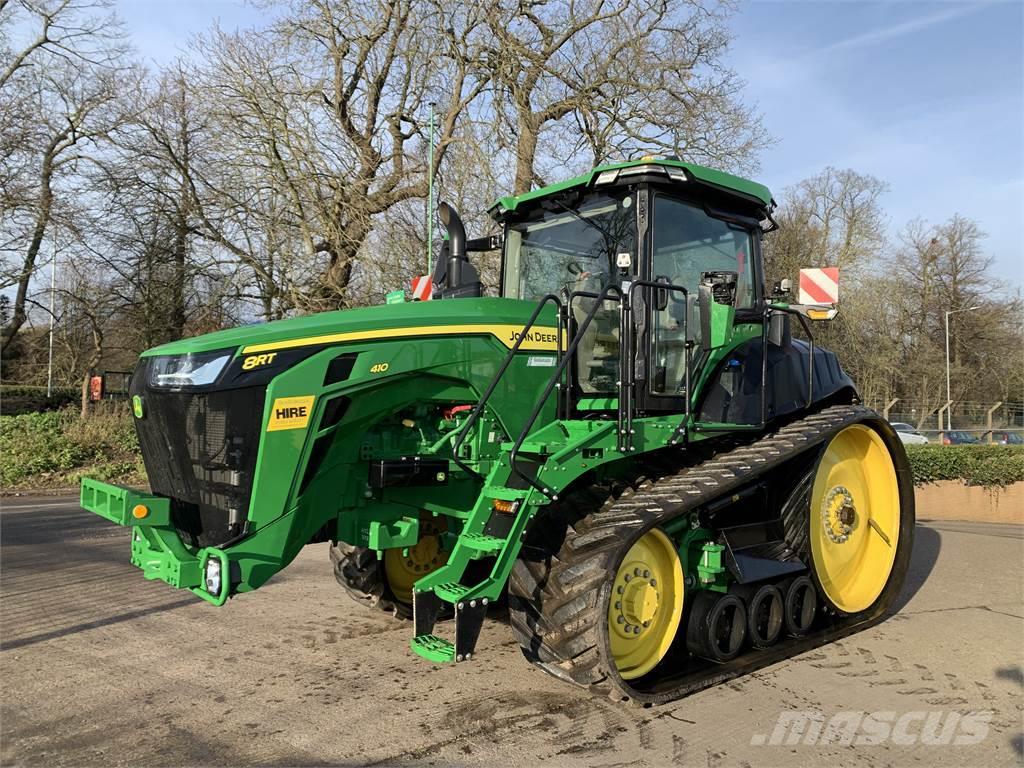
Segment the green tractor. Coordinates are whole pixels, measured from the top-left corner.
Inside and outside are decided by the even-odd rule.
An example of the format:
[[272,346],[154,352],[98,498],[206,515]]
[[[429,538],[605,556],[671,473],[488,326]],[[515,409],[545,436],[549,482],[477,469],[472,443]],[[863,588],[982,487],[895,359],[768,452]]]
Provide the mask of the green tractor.
[[[914,528],[912,479],[902,444],[885,420],[858,403],[857,391],[833,354],[814,345],[809,320],[830,319],[835,308],[792,304],[783,290],[765,291],[761,238],[773,229],[771,193],[760,184],[674,159],[645,158],[602,167],[559,184],[498,201],[490,211],[501,235],[469,240],[455,210],[439,206],[448,239],[434,275],[434,299],[312,315],[180,340],[143,353],[131,383],[132,406],[152,494],[83,480],[81,506],[132,530],[131,561],[150,579],[160,579],[216,605],[262,586],[310,543],[331,541],[336,577],[360,602],[412,619],[411,650],[431,662],[468,662],[478,656],[477,640],[487,611],[506,598],[510,627],[528,660],[565,681],[646,704],[669,700],[814,647],[880,620],[896,598],[908,569]],[[469,253],[501,249],[499,297],[485,297]]]

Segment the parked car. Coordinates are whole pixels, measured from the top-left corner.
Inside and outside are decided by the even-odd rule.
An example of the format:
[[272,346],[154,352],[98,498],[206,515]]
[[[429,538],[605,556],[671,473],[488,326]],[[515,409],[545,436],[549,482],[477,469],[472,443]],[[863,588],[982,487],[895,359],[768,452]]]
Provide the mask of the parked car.
[[1024,445],[1024,436],[1019,432],[1011,432],[1003,430],[996,430],[990,433],[991,437],[991,443],[1001,445]]
[[926,444],[930,441],[909,423],[894,422],[890,424],[896,431],[898,436],[904,444]]
[[969,433],[961,430],[953,430],[940,432],[940,444],[947,445],[976,444],[980,444],[980,440]]

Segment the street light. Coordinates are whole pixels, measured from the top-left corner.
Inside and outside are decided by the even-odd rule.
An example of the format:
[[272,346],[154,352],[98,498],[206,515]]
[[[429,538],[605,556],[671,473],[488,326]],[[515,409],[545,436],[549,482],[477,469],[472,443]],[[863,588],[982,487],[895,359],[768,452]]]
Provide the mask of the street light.
[[949,322],[950,316],[957,313],[978,310],[980,306],[969,307],[951,310],[945,312],[945,345],[946,367],[946,388],[947,392],[946,425],[947,431],[951,430],[951,387],[950,364],[950,345]]
[[48,357],[47,380],[47,399],[52,398],[53,370],[53,348],[54,344],[55,300],[56,269],[57,265],[57,248],[55,239],[53,246],[53,257],[51,265],[51,278],[49,311],[50,315],[49,322]]
[[429,104],[429,138],[427,179],[428,183],[427,212],[427,269],[426,273],[429,277],[433,272],[432,244],[434,215],[434,202],[433,187],[434,177],[435,109],[436,103],[432,101]]

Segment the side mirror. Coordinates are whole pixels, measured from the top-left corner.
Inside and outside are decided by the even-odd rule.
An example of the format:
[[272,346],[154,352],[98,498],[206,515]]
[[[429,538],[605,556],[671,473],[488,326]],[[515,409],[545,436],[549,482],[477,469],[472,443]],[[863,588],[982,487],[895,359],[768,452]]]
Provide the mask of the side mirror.
[[708,271],[700,273],[700,286],[707,286],[715,303],[734,307],[738,281],[738,273],[734,271]]
[[731,340],[735,316],[735,299],[738,273],[727,271],[702,272],[698,292],[698,305],[700,314],[701,346],[708,350],[724,346]]

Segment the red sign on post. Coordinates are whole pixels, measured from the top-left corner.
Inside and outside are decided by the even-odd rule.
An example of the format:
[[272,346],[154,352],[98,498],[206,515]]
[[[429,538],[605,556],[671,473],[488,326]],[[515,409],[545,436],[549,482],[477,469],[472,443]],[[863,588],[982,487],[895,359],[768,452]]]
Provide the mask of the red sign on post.
[[433,286],[430,276],[420,276],[412,278],[411,285],[411,291],[413,300],[427,301],[432,299],[432,292]]
[[833,305],[838,303],[839,293],[839,267],[800,269],[799,296],[799,304],[818,305]]
[[103,376],[95,375],[90,377],[89,386],[89,397],[90,401],[95,402],[102,401],[104,385],[104,381]]

